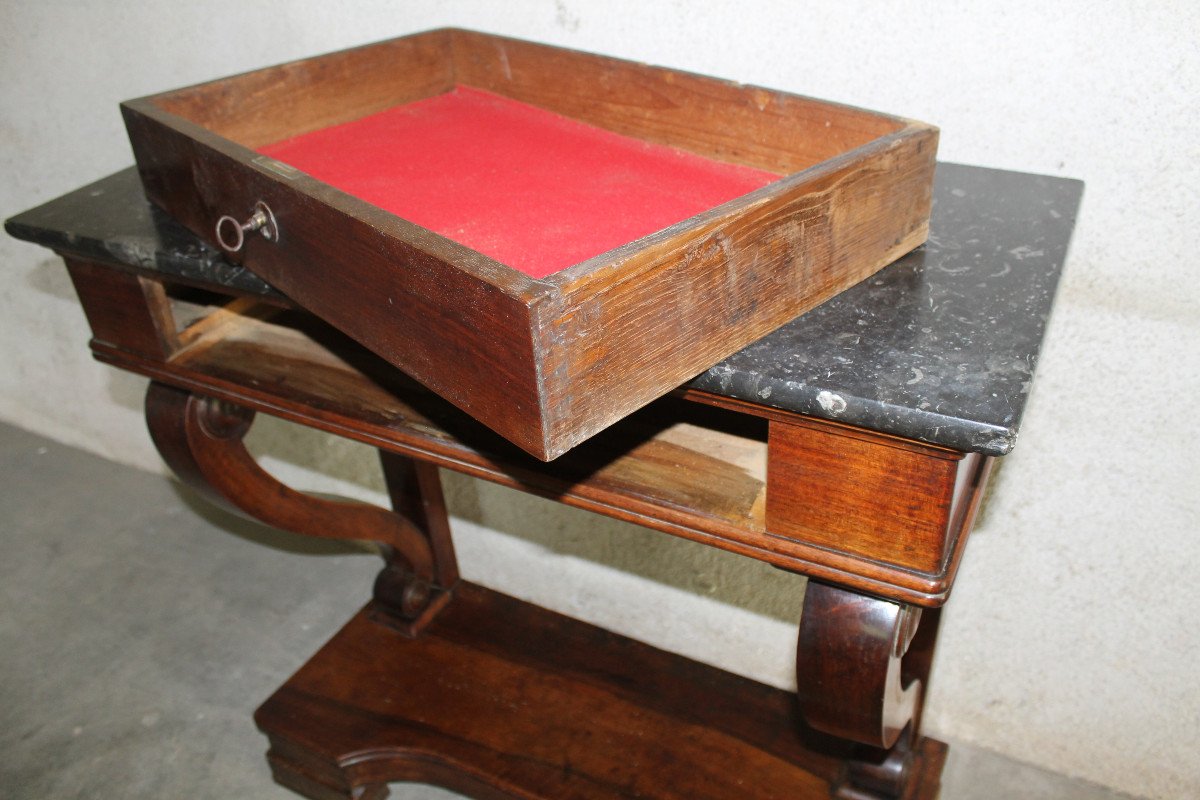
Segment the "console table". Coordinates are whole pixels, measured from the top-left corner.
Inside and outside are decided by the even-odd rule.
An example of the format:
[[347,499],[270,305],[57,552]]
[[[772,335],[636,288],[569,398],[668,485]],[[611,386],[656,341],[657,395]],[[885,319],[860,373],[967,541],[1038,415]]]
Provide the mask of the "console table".
[[[64,257],[93,332],[92,349],[98,360],[150,377],[145,413],[154,443],[179,477],[214,500],[258,520],[296,533],[369,542],[385,562],[367,605],[256,712],[276,781],[310,798],[382,798],[391,781],[424,780],[479,798],[933,798],[947,747],[920,734],[920,712],[937,632],[938,609],[947,599],[992,463],[1014,444],[1082,190],[1076,181],[944,164],[939,166],[929,244],[548,464],[534,460],[299,308],[248,271],[229,263],[143,199],[135,171],[128,169],[7,221],[10,234],[52,248]],[[809,575],[799,632],[797,696],[660,650],[459,579],[437,468],[452,469]],[[253,461],[242,440],[258,411],[377,446],[392,509],[305,495],[278,483]]]

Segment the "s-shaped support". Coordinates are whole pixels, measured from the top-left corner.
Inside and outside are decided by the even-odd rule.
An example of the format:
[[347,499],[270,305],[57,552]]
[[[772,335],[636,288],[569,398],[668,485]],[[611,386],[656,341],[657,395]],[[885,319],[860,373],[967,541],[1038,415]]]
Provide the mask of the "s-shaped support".
[[381,452],[384,473],[394,510],[352,501],[327,499],[292,490],[263,470],[245,448],[244,439],[255,413],[245,408],[158,383],[151,383],[146,396],[145,411],[152,438],[163,458],[180,479],[212,501],[252,519],[283,530],[325,538],[371,542],[377,547],[386,564],[375,581],[374,596],[387,617],[379,620],[415,636],[448,601],[459,578],[436,466]]
[[845,778],[834,794],[842,800],[875,800],[898,797],[907,784],[936,637],[940,611],[919,608],[868,596],[810,579],[807,589],[800,629],[797,662],[800,702],[805,721],[813,728],[863,745],[848,766]]

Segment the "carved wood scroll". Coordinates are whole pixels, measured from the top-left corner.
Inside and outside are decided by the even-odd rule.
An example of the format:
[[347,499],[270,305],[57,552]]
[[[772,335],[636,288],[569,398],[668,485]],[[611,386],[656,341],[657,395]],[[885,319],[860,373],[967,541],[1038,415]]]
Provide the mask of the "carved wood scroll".
[[808,582],[800,631],[797,664],[801,703],[807,723],[821,731],[875,747],[890,748],[913,719],[919,704],[923,682],[902,673],[901,661],[915,635],[921,618],[921,609],[867,596],[815,581]]
[[357,502],[316,497],[289,488],[262,469],[246,449],[243,440],[254,418],[254,411],[154,382],[147,391],[145,410],[151,436],[161,455],[179,478],[213,502],[259,522],[288,531],[318,537],[375,543],[386,563],[375,584],[375,597],[395,618],[392,622],[410,634],[416,633],[447,601],[458,576],[436,468],[390,455],[384,458],[385,475],[396,511]]
[[919,741],[920,718],[940,620],[940,609],[923,609],[861,594],[810,579],[807,586],[798,644],[797,667],[801,710],[806,722],[814,729],[860,743],[833,795],[840,800],[875,800],[902,796],[914,764],[914,742]]

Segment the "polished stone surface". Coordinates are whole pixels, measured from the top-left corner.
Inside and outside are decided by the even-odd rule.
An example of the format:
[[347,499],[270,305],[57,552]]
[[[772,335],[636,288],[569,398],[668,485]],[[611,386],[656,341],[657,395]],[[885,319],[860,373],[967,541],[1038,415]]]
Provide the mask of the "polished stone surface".
[[942,163],[938,166],[930,236],[926,245],[707,371],[692,382],[693,387],[963,450],[1003,456],[1015,442],[1065,257],[1082,191],[1081,182]]
[[[886,269],[696,377],[689,385],[716,393],[962,450],[1003,456],[1014,446],[1082,193],[1079,181],[940,163],[935,184],[935,202],[928,243]],[[11,235],[84,257],[130,265],[199,283],[215,282],[242,292],[268,295],[275,291],[247,270],[231,264],[143,199],[135,170],[131,168],[11,219],[6,226]]]
[[47,246],[65,254],[111,263],[128,265],[201,284],[215,283],[239,292],[268,295],[278,293],[264,281],[245,268],[228,262],[221,253],[200,240],[172,218],[144,198],[136,168],[130,167],[14,217],[6,222],[6,230],[15,237]]

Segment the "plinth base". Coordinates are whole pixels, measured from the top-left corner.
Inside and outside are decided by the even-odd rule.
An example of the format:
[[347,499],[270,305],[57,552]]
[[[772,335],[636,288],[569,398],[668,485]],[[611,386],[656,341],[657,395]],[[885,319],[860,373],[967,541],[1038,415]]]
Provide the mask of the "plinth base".
[[[415,639],[373,620],[374,606],[364,608],[256,712],[256,722],[270,740],[269,758],[276,781],[314,800],[386,797],[388,782],[415,781],[436,784],[476,798],[571,799],[649,798],[679,800],[828,798],[839,788],[854,747],[804,729],[794,695],[669,653],[477,586],[460,583],[449,606]],[[918,743],[904,799],[931,800],[935,797],[947,746],[925,738]]]

